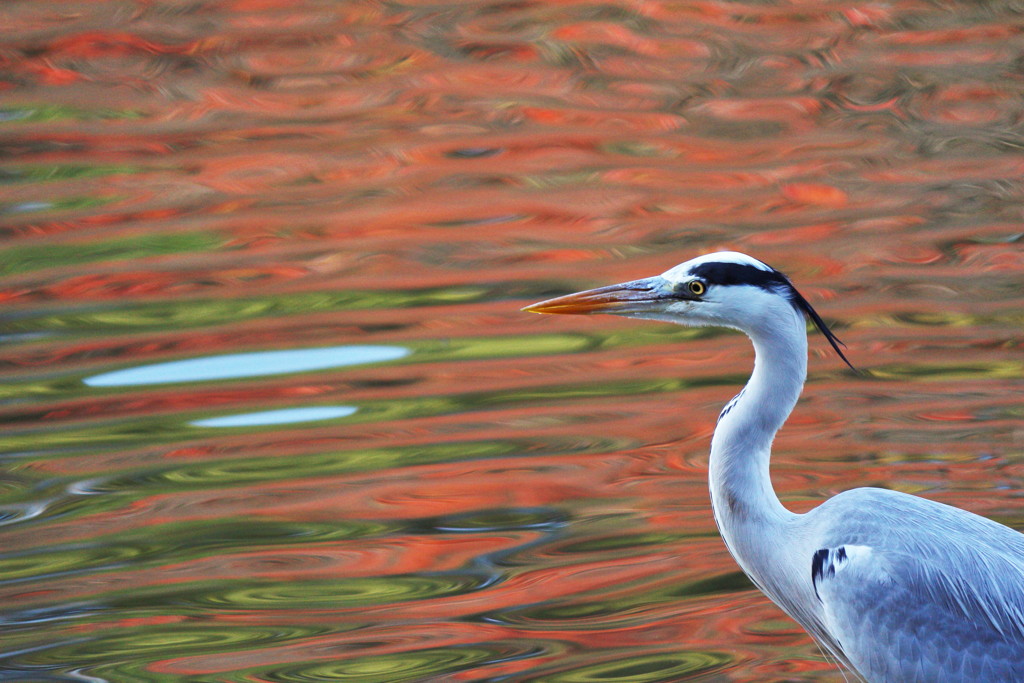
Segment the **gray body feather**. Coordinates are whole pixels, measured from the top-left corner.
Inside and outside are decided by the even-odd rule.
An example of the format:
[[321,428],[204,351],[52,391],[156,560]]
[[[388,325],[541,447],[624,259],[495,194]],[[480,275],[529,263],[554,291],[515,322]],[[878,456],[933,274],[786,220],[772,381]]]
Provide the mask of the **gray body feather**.
[[[841,493],[797,521],[806,530],[798,535],[813,540],[818,549],[806,552],[807,575],[820,606],[820,615],[804,626],[830,650],[838,649],[843,659],[870,681],[912,682],[987,682],[1024,680],[1024,535],[978,515],[932,501],[887,490],[863,488]],[[823,549],[819,569],[814,571],[814,554]]]

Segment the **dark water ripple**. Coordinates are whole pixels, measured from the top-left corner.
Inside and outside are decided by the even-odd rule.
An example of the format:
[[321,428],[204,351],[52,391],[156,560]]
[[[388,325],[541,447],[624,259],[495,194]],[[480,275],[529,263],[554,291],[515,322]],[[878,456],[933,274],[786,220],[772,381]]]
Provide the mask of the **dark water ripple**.
[[654,615],[678,610],[689,601],[708,595],[720,595],[740,591],[750,591],[751,582],[739,571],[727,575],[694,581],[683,584],[662,586],[639,594],[626,590],[617,591],[619,595],[588,599],[577,596],[570,602],[560,604],[554,601],[531,607],[510,609],[482,616],[486,622],[512,625],[539,631],[556,631],[569,628],[585,631],[596,631],[633,626],[644,623]]
[[256,610],[307,610],[324,609],[324,605],[331,605],[330,610],[342,610],[432,598],[443,598],[485,588],[493,584],[493,577],[463,573],[437,576],[418,575],[409,576],[367,577],[328,581],[307,581],[291,585],[277,583],[261,585],[226,586],[222,589],[205,594],[191,593],[185,602],[200,608],[212,608]]
[[658,683],[673,681],[700,675],[720,672],[728,665],[732,663],[732,658],[728,654],[712,652],[684,653],[675,654],[657,654],[632,657],[622,660],[584,665],[541,676],[534,680],[550,683],[588,683],[592,681],[616,680]]
[[399,681],[415,681],[430,677],[437,678],[471,669],[485,671],[490,667],[505,665],[511,662],[522,662],[542,655],[545,651],[537,645],[531,648],[529,642],[498,642],[443,648],[431,648],[370,658],[354,657],[339,661],[283,665],[252,670],[244,673],[251,678],[238,677],[227,680],[259,680],[289,682],[336,680],[369,683],[380,680]]

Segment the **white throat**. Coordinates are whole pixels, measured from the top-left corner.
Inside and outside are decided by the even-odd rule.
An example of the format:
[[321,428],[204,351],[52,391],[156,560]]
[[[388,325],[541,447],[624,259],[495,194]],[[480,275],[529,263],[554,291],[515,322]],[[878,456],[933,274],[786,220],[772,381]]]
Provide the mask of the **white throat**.
[[806,378],[807,356],[807,335],[803,315],[783,301],[786,310],[778,309],[772,312],[773,325],[756,325],[744,330],[751,338],[755,349],[754,371],[745,387],[724,409],[714,433],[709,464],[709,482],[716,521],[728,547],[741,566],[757,581],[764,572],[770,545],[762,539],[772,537],[770,529],[779,527],[796,516],[783,507],[773,489],[769,472],[772,440],[795,406]]

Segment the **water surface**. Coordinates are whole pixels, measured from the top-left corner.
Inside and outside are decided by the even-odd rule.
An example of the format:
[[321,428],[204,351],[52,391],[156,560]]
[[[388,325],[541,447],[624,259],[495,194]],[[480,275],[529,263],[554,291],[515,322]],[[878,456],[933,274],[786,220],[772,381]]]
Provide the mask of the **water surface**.
[[842,681],[806,635],[754,589],[729,557],[713,526],[706,489],[706,454],[717,411],[747,377],[752,353],[741,335],[606,318],[542,317],[519,313],[521,305],[578,289],[656,274],[699,253],[731,247],[784,269],[846,343],[856,376],[815,336],[805,397],[776,443],[774,482],[787,506],[801,511],[847,487],[879,485],[959,505],[1022,529],[1021,331],[1023,18],[1016,3],[657,2],[148,2],[5,2],[0,135],[6,162],[0,173],[0,421],[0,617],[4,633],[0,679],[41,681]]

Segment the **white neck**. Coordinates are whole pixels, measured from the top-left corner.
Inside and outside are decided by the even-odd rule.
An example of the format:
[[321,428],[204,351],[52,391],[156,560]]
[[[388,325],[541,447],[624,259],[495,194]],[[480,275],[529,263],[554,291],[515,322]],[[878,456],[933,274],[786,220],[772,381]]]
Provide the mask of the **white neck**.
[[771,564],[774,544],[764,540],[778,537],[781,527],[795,516],[781,504],[771,484],[769,465],[772,441],[796,404],[806,378],[807,356],[806,326],[802,315],[787,305],[788,311],[777,311],[772,324],[744,330],[752,339],[755,351],[754,371],[742,392],[725,407],[714,434],[709,465],[709,482],[716,521],[728,547],[740,565],[758,583],[763,582]]

